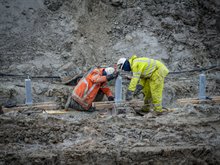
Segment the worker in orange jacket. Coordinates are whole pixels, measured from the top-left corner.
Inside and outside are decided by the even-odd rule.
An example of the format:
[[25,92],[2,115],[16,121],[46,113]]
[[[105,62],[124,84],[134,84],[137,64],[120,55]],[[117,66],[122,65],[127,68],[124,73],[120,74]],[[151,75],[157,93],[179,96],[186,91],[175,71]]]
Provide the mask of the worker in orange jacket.
[[66,111],[70,108],[78,110],[83,110],[92,111],[95,109],[92,107],[92,103],[95,99],[98,93],[102,92],[107,96],[109,101],[114,101],[114,98],[112,92],[108,86],[107,85],[107,81],[113,80],[113,79],[117,77],[118,74],[116,73],[114,68],[110,67],[106,68],[96,68],[91,70],[79,81],[77,85],[74,89],[71,96],[69,97],[65,106]]

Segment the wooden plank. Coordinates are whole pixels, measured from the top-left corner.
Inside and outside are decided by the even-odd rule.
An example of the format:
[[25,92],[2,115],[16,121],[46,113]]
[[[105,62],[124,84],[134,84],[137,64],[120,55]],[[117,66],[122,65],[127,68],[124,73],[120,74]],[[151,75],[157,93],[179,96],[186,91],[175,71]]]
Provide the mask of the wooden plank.
[[[49,102],[43,102],[33,103],[32,106],[41,105],[47,105],[56,104],[56,102],[51,102],[53,101]],[[16,107],[23,107],[28,106],[30,105],[24,104],[17,104]]]
[[[180,101],[193,100],[198,100],[198,98],[185,98],[181,99],[177,99]],[[211,96],[213,97],[209,97],[215,100],[219,100],[220,98],[220,96]],[[208,98],[207,100],[209,100]]]
[[36,103],[32,105],[25,105],[23,104],[19,106],[17,105],[16,107],[8,108],[4,107],[2,108],[4,113],[10,112],[13,111],[23,110],[31,107],[32,108],[40,108],[46,110],[54,110],[58,108],[58,105],[55,103],[49,102],[51,103],[44,102],[46,103]]
[[220,104],[220,96],[214,96],[209,98],[213,98],[210,100],[211,99],[200,100],[197,98],[193,98],[179,99],[178,98],[177,103],[181,104],[185,104],[189,103],[194,104]]
[[140,107],[144,105],[144,101],[138,100],[133,100],[129,101],[122,101],[118,103],[114,102],[116,101],[111,101],[97,102],[93,102],[92,105],[94,107],[98,110],[105,109],[110,109],[116,107],[114,106],[119,107],[127,106],[134,107]]
[[60,110],[46,110],[47,113],[52,115],[56,115],[65,114],[73,113],[73,111],[67,111],[64,109]]
[[180,103],[192,103],[196,104],[205,102],[209,103],[213,103],[211,102],[215,103],[219,103],[220,99],[220,97],[218,96],[214,97],[210,97],[213,99],[209,100],[211,99],[200,100],[197,98],[192,98],[180,99],[176,100]]

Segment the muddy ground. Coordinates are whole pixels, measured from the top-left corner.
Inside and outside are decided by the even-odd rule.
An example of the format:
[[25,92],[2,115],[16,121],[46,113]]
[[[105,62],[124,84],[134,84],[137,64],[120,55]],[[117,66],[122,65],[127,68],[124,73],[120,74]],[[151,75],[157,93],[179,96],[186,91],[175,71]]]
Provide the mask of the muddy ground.
[[219,105],[202,105],[193,106],[189,104],[180,108],[176,108],[174,112],[170,112],[161,116],[156,117],[151,113],[145,114],[145,117],[137,116],[128,107],[126,113],[113,116],[109,114],[105,115],[99,112],[88,113],[84,112],[72,111],[67,114],[53,115],[44,113],[40,110],[31,111],[11,112],[0,116],[0,143],[0,164],[96,164],[190,164],[220,164],[220,112]]
[[[15,1],[0,0],[0,69],[0,73],[17,75],[21,75],[24,77],[4,77],[0,76],[0,103],[4,103],[13,94],[12,99],[16,101],[20,104],[24,103],[24,80],[29,74],[32,79],[34,100],[36,102],[60,99],[60,93],[67,90],[60,83],[52,84],[53,79],[34,78],[34,77],[51,76],[59,76],[62,80],[79,74],[91,67],[95,66],[112,66],[121,57],[130,57],[134,54],[157,59],[163,62],[171,72],[187,70],[215,65],[219,65],[220,57],[220,5],[219,0],[212,0],[196,1],[182,0],[177,1],[171,0],[166,1],[158,0],[79,0],[75,1],[69,0],[13,0]],[[197,96],[198,78],[198,72],[196,76],[182,75],[178,77],[188,79],[179,81],[175,76],[165,80],[169,90],[167,91],[170,100],[187,96],[192,97]],[[219,77],[215,71],[207,73],[209,95],[217,95],[220,93],[219,84]]]
[[[112,66],[121,57],[130,57],[134,54],[157,59],[163,62],[171,72],[177,72],[213,66],[219,66],[220,56],[220,0],[177,0],[73,0],[0,0],[0,104],[5,105],[9,100],[22,105],[25,101],[25,91],[24,80],[30,75],[32,83],[33,102],[55,101],[62,108],[73,87],[62,84],[64,80],[80,74],[94,66]],[[219,105],[204,105],[195,106],[188,104],[182,106],[175,104],[178,98],[198,97],[198,79],[200,71],[180,74],[169,74],[166,78],[163,99],[164,106],[176,110],[168,114],[157,117],[147,114],[143,117],[137,116],[127,109],[128,113],[115,116],[102,116],[98,112],[90,113],[74,111],[67,114],[53,115],[44,113],[40,110],[26,112],[17,112],[0,115],[0,164],[115,164],[220,164],[220,114]],[[219,68],[206,71],[207,81],[206,96],[215,96],[220,95],[220,78]],[[41,78],[44,77],[59,77],[59,79],[53,78]]]

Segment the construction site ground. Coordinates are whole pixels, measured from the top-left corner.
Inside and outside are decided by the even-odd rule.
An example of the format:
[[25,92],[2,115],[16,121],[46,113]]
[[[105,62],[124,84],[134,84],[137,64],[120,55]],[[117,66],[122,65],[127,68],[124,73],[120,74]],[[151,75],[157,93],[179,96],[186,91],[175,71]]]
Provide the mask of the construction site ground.
[[[0,115],[0,165],[63,165],[74,164],[104,165],[113,164],[119,165],[174,164],[193,165],[220,164],[220,111],[219,100],[200,101],[190,98],[197,98],[199,94],[199,75],[203,72],[206,77],[206,96],[220,96],[220,78],[219,74],[220,48],[220,0],[107,0],[0,0],[0,106],[23,105],[26,101],[25,79],[30,78],[33,103],[54,102],[43,106],[21,107],[3,109],[6,113]],[[78,81],[90,68],[114,66],[121,57],[129,58],[135,54],[139,57],[146,57],[158,60],[165,64],[170,71],[165,80],[163,95],[163,106],[172,110],[174,110],[160,116],[154,116],[151,112],[142,116],[135,113],[131,106],[116,107],[121,113],[117,115],[106,113],[106,109],[90,113],[79,111],[73,111],[67,112],[63,110],[67,100]],[[123,77],[123,99],[130,81],[126,83]],[[108,84],[114,93],[115,82],[113,81]],[[182,100],[177,105],[177,100],[189,98],[188,100]],[[138,99],[144,101],[142,94]],[[135,110],[141,107],[134,106]],[[58,104],[59,108],[53,104]]]
[[8,112],[0,116],[0,164],[27,164],[31,161],[31,164],[220,164],[220,112],[219,105],[212,105],[208,104],[202,105],[184,104],[161,116],[156,116],[151,112],[146,114],[142,117],[135,114],[132,109],[127,107],[123,113],[115,115],[107,111],[84,112],[80,111],[49,110],[46,112],[39,108],[29,108],[25,110],[15,111]]

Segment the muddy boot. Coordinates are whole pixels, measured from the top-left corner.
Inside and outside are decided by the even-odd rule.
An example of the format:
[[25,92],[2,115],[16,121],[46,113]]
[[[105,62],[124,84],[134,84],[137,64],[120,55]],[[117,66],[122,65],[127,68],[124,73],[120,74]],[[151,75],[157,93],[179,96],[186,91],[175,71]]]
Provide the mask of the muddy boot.
[[164,110],[158,111],[155,110],[151,113],[155,116],[159,116],[164,115],[168,113],[168,111],[162,111]]
[[141,108],[141,112],[145,113],[149,113],[150,111],[150,102],[148,101],[144,101],[144,106]]
[[150,109],[145,107],[142,107],[140,111],[144,113],[149,113],[150,111]]

